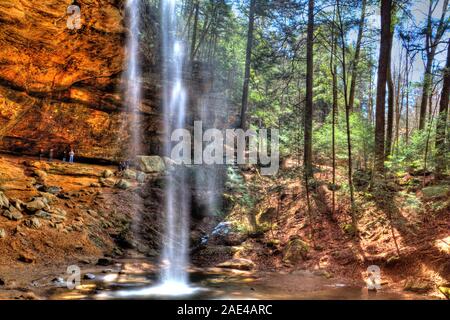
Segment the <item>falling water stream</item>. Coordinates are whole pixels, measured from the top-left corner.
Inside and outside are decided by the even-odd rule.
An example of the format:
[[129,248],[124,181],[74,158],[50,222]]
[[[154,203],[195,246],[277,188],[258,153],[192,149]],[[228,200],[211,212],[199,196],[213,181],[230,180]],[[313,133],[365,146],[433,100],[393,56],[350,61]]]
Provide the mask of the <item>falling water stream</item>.
[[[187,269],[188,264],[190,196],[188,192],[186,171],[180,166],[169,172],[167,177],[165,210],[166,218],[162,258],[163,266],[161,278],[163,287],[167,288],[175,294],[189,291]],[[186,112],[187,94],[182,78],[184,55],[184,46],[182,40],[178,38],[177,33],[178,22],[176,8],[177,0],[161,0],[161,17],[162,46],[163,68],[163,81],[164,85],[163,100],[164,120],[166,136],[165,143],[165,154],[170,155],[171,147],[170,134],[175,129],[186,127]]]

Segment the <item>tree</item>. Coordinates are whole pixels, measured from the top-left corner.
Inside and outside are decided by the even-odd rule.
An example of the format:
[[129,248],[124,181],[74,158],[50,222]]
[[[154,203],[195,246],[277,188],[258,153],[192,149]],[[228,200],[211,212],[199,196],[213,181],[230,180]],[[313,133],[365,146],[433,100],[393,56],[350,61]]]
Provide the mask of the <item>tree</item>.
[[447,57],[446,66],[444,70],[443,84],[441,94],[440,102],[439,113],[437,121],[435,145],[436,149],[436,178],[441,179],[446,169],[447,164],[446,157],[448,152],[448,148],[446,142],[446,134],[449,104],[450,84],[450,39],[448,40]]
[[361,45],[364,27],[365,27],[366,11],[366,4],[367,0],[362,0],[362,4],[361,15],[358,28],[358,32],[356,44],[355,48],[355,52],[353,60],[352,69],[350,88],[349,97],[349,107],[352,112],[353,110],[355,93],[356,81],[358,70],[358,65],[360,57]]
[[313,176],[312,165],[312,124],[313,102],[313,60],[314,14],[314,0],[309,0],[308,5],[308,14],[307,37],[307,55],[306,92],[306,102],[304,120],[304,166],[306,179]]
[[252,54],[254,25],[256,6],[256,0],[250,0],[249,17],[248,27],[247,34],[246,57],[245,64],[245,71],[243,87],[242,99],[241,112],[241,116],[240,118],[241,120],[240,126],[244,131],[247,127],[247,112],[248,106],[249,86],[250,78],[251,56]]
[[433,13],[439,1],[430,0],[428,10],[427,23],[425,33],[425,45],[426,63],[422,91],[422,97],[420,106],[419,129],[423,130],[425,126],[426,112],[432,83],[432,67],[438,45],[449,25],[449,19],[446,19],[446,14],[448,11],[449,0],[444,0],[443,2],[442,13],[437,28],[436,32],[433,36]]
[[384,161],[385,157],[384,154],[385,124],[385,111],[386,85],[390,60],[391,40],[391,22],[392,0],[381,0],[381,34],[378,67],[378,73],[376,99],[375,140],[375,160],[374,169],[376,173],[381,174],[384,172]]

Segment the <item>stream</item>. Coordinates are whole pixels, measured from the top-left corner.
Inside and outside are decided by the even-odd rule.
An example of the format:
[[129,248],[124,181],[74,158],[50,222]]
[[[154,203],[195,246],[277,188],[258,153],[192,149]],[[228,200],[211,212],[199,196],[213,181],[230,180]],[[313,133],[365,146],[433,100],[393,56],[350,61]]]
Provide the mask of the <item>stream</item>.
[[54,285],[46,290],[47,299],[67,300],[156,299],[194,299],[251,300],[255,299],[306,300],[335,299],[339,300],[382,299],[423,299],[427,297],[411,293],[389,289],[383,289],[377,292],[368,291],[365,287],[352,285],[333,279],[328,279],[309,271],[296,271],[292,273],[278,272],[259,272],[243,271],[220,268],[190,269],[188,273],[190,286],[181,291],[171,287],[158,285],[159,281],[159,267],[154,263],[143,258],[123,259],[111,267],[89,273],[96,276],[94,280],[82,280],[81,285],[71,291],[64,286],[58,287]]

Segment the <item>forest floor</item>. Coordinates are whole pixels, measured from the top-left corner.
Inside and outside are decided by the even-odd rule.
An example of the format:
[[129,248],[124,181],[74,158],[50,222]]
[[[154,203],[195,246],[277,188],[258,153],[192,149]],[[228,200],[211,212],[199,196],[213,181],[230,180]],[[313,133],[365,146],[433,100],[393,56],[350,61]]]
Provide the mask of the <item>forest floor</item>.
[[250,259],[266,270],[284,270],[291,271],[300,269],[311,270],[328,278],[338,278],[350,280],[357,285],[365,285],[369,275],[368,268],[373,265],[380,269],[382,287],[419,293],[423,295],[445,298],[441,291],[450,286],[450,181],[435,182],[431,175],[422,176],[407,174],[386,178],[387,182],[376,189],[369,186],[370,178],[361,173],[355,181],[355,203],[358,231],[356,236],[352,227],[351,210],[348,191],[345,187],[347,180],[344,165],[337,170],[335,213],[332,204],[332,169],[326,165],[315,168],[314,181],[310,181],[310,211],[300,169],[291,160],[276,178],[263,177],[250,168],[244,173],[247,189],[247,196],[254,198],[255,208],[254,212],[246,211],[242,203],[236,201],[228,220],[241,229],[252,229],[249,219],[256,221],[256,231],[243,243],[235,256]]
[[[422,191],[422,178],[410,177],[420,184],[405,183],[409,178],[402,177],[393,182],[380,202],[367,188],[356,193],[359,235],[355,238],[350,223],[348,198],[344,187],[336,192],[336,213],[331,215],[331,193],[326,182],[331,180],[329,167],[320,167],[311,188],[311,221],[308,214],[305,191],[298,177],[300,172],[291,164],[275,179],[262,177],[253,170],[243,171],[244,185],[253,200],[252,204],[229,201],[232,205],[226,220],[240,227],[241,237],[223,246],[215,246],[213,241],[205,247],[194,249],[193,262],[200,267],[212,267],[230,258],[243,258],[252,260],[257,271],[294,272],[298,270],[308,270],[327,279],[343,279],[360,286],[365,284],[368,265],[380,266],[383,286],[443,298],[437,288],[450,286],[450,220],[448,191],[445,196],[427,198]],[[39,285],[38,279],[55,280],[56,275],[65,274],[68,265],[79,265],[85,271],[113,268],[116,259],[121,259],[130,247],[137,248],[138,253],[151,259],[157,258],[163,193],[157,177],[150,177],[149,188],[141,188],[133,183],[126,189],[117,188],[118,176],[104,177],[115,171],[116,167],[101,165],[39,161],[33,158],[0,155],[0,189],[14,206],[23,210],[0,210],[0,298],[34,299]],[[211,232],[218,220],[206,218],[193,233],[192,242],[198,242],[201,236]],[[47,199],[44,215],[38,211],[31,215],[22,209],[34,197]],[[247,226],[249,216],[255,217],[259,229],[250,232]],[[135,213],[141,200],[147,212],[141,212],[138,222]],[[337,184],[343,185],[346,175],[338,174]],[[241,191],[233,193],[235,200],[240,198]],[[142,237],[133,237],[138,227]],[[427,179],[426,185],[433,184],[432,179]]]

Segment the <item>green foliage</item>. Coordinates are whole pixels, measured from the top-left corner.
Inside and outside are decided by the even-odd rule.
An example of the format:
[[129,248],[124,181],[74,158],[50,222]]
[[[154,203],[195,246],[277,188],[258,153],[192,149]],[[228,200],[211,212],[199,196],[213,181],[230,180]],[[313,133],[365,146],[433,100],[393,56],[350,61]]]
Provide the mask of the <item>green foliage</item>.
[[[374,145],[374,133],[373,128],[359,112],[355,112],[350,115],[351,140],[352,146],[352,153],[359,162],[367,161],[370,154],[372,153]],[[330,114],[323,125],[315,124],[315,129],[313,135],[313,140],[315,148],[321,156],[328,158],[332,158],[332,115]],[[336,159],[341,160],[347,159],[347,138],[345,118],[345,115],[342,111],[337,118],[335,129],[336,153]]]
[[386,167],[396,174],[401,174],[407,171],[414,171],[425,167],[425,152],[428,147],[427,156],[427,168],[429,169],[434,168],[435,163],[433,154],[434,154],[435,131],[434,126],[430,133],[429,130],[415,131],[410,137],[408,143],[403,139],[400,140],[398,146],[394,146],[394,150],[393,155],[389,157],[388,161],[386,161]]

